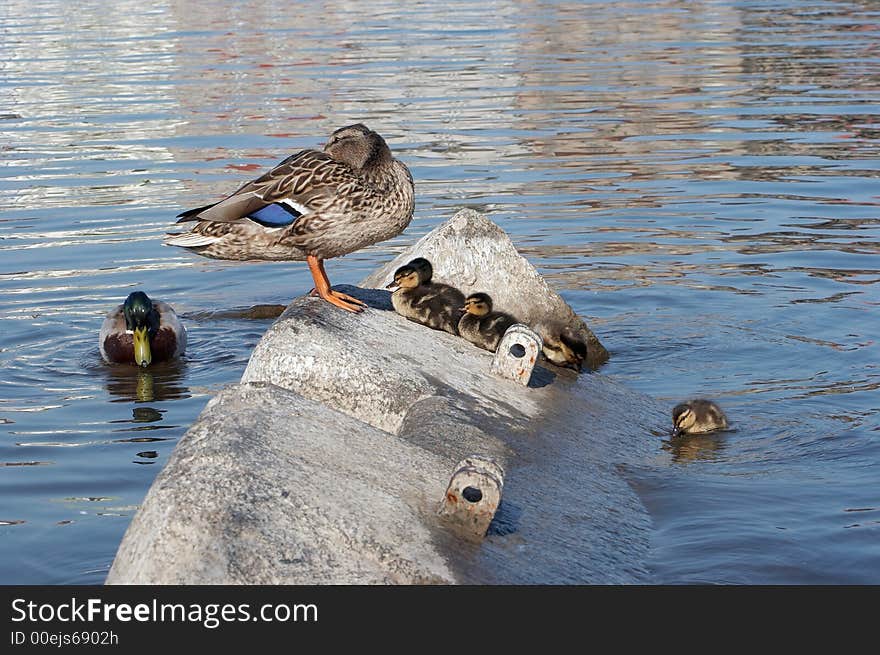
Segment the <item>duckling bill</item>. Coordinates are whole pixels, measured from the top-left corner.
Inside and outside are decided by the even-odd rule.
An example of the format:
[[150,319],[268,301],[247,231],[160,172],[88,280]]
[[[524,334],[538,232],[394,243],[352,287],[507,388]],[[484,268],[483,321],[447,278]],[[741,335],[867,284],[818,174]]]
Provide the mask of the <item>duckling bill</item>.
[[349,312],[361,312],[366,304],[351,296],[332,289],[324,268],[324,260],[350,253],[400,234],[411,221],[414,208],[414,183],[408,168],[393,156],[384,138],[361,123],[338,129],[331,135],[322,151],[308,149],[292,155],[258,178],[244,185],[221,202],[181,212],[178,222],[195,222],[188,232],[168,234],[164,242],[169,245],[180,246],[207,257],[230,260],[307,261],[318,296]]
[[453,334],[458,335],[458,323],[463,311],[462,306],[465,301],[464,295],[457,289],[449,285],[433,281],[433,267],[429,260],[420,257],[412,260],[395,271],[394,280],[385,288],[394,289],[391,298],[393,307],[397,313],[414,322]]
[[463,307],[464,313],[459,322],[458,329],[460,336],[478,347],[495,352],[504,334],[510,326],[518,322],[514,317],[504,312],[494,311],[492,298],[487,293],[475,293],[467,296]]
[[104,360],[113,363],[127,363],[145,367],[155,362],[170,360],[183,354],[186,348],[187,336],[186,330],[169,304],[151,299],[143,291],[137,291],[130,294],[123,303],[107,314],[102,324],[99,335],[99,349]]
[[672,412],[673,429],[672,436],[691,434],[701,434],[728,428],[727,418],[724,413],[716,403],[705,399],[694,399],[676,405]]

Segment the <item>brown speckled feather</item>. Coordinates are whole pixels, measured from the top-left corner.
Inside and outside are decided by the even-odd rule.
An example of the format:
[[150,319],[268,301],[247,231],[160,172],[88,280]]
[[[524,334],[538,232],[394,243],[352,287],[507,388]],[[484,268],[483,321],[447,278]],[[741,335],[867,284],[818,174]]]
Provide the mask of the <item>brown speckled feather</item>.
[[466,297],[457,289],[447,284],[430,282],[421,284],[413,289],[400,288],[392,294],[392,305],[399,314],[410,320],[427,326],[433,329],[442,330],[454,335],[458,335],[458,324],[463,312],[461,308]]
[[494,352],[507,329],[518,321],[507,313],[495,311],[481,317],[466,313],[462,317],[458,326],[459,334],[468,341],[481,348]]
[[[188,233],[170,235],[165,243],[187,247],[204,256],[221,259],[250,260],[303,260],[308,254],[324,259],[340,256],[397,235],[410,223],[414,207],[414,187],[412,178],[406,166],[392,157],[384,141],[374,133],[369,133],[375,142],[374,147],[383,150],[371,165],[358,169],[321,151],[304,150],[289,157],[263,175],[239,188],[235,193],[213,206],[182,213],[182,221],[198,221]],[[284,227],[268,227],[247,216],[273,203],[282,203],[302,214],[291,225]]]

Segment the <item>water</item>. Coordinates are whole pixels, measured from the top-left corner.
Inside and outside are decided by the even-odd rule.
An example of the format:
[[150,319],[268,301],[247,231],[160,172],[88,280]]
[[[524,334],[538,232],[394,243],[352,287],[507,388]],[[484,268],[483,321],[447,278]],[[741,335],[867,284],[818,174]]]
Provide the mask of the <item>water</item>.
[[[880,233],[878,178],[880,8],[872,0],[596,2],[307,3],[213,2],[77,2],[6,0],[0,9],[0,517],[0,583],[102,583],[125,528],[171,450],[212,394],[241,375],[251,350],[272,319],[249,318],[238,311],[256,304],[284,304],[312,286],[304,264],[234,264],[207,260],[159,243],[179,210],[211,201],[298,149],[319,146],[334,128],[361,120],[384,135],[417,180],[416,216],[399,238],[327,263],[332,282],[352,284],[465,205],[487,212],[590,325],[613,355],[601,372],[672,404],[691,395],[708,395],[725,406],[734,429],[683,443],[656,438],[656,457],[624,472],[650,512],[654,527],[650,565],[654,582],[880,583],[880,437],[877,327]],[[189,328],[190,345],[184,362],[144,372],[101,364],[96,339],[103,315],[136,288],[174,304]]]

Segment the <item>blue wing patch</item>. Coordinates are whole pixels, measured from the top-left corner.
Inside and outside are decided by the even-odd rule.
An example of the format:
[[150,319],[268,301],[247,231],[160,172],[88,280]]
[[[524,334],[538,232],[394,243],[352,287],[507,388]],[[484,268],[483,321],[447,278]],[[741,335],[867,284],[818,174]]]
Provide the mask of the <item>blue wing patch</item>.
[[272,228],[292,225],[302,214],[290,206],[280,203],[274,203],[248,215],[248,217],[266,227]]

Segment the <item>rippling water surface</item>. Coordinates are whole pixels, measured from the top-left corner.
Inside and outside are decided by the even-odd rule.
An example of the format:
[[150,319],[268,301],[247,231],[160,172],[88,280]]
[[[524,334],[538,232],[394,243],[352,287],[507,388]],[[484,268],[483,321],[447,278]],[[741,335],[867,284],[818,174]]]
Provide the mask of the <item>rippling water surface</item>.
[[[361,120],[381,133],[414,174],[417,191],[416,219],[402,236],[327,264],[333,283],[355,282],[465,205],[488,213],[592,327],[613,355],[601,372],[670,403],[698,393],[718,399],[732,419],[732,431],[682,442],[658,439],[655,459],[625,471],[653,518],[651,582],[880,583],[880,453],[878,329],[880,224],[878,173],[880,9],[874,1],[754,1],[345,3],[181,2],[78,2],[5,0],[0,13],[0,583],[101,583],[131,517],[176,443],[213,393],[240,377],[252,348],[271,321],[239,311],[257,304],[284,304],[312,286],[304,264],[234,264],[207,260],[159,243],[179,210],[211,201],[300,148],[320,146],[333,128]],[[189,327],[190,345],[184,362],[142,371],[101,364],[96,337],[103,315],[136,288],[173,303]]]

